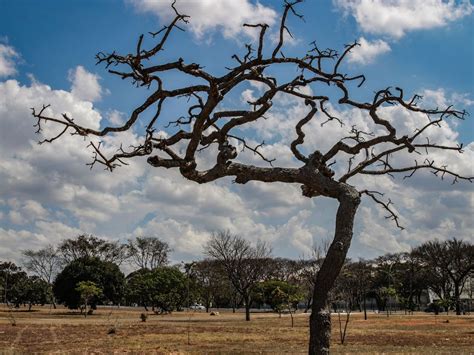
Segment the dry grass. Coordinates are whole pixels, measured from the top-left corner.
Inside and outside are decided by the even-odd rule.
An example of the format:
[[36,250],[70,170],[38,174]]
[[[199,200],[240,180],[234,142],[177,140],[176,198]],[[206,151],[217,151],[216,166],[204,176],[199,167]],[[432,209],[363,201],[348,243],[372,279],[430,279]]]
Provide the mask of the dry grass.
[[[289,316],[278,317],[274,314],[253,314],[252,322],[244,322],[242,313],[221,312],[219,316],[211,316],[205,313],[178,313],[162,316],[150,314],[146,324],[139,320],[141,309],[135,310],[125,309],[115,310],[99,309],[94,315],[84,318],[76,313],[63,309],[51,310],[45,307],[33,312],[14,311],[17,326],[11,326],[5,309],[0,309],[0,353],[112,353],[117,352],[179,354],[184,353],[207,354],[232,353],[236,354],[263,353],[269,354],[284,353],[292,354],[305,353],[308,339],[308,314],[298,314],[295,319],[295,327],[291,329]],[[385,315],[369,314],[369,321],[364,321],[361,314],[353,314],[348,328],[347,344],[343,346],[338,344],[339,337],[337,319],[333,316],[333,353],[410,353],[467,354],[474,353],[474,316],[437,316],[422,313],[414,315],[394,315],[387,319]],[[116,334],[107,334],[111,326],[116,328]],[[188,345],[188,328],[190,337]]]

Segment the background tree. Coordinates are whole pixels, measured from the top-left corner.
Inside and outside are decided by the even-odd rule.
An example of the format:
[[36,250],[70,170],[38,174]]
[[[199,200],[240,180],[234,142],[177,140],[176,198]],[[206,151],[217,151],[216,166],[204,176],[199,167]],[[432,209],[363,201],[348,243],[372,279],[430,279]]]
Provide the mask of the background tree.
[[0,286],[2,293],[2,297],[3,301],[8,307],[11,303],[16,307],[20,307],[20,304],[24,303],[24,296],[25,292],[24,289],[27,285],[28,275],[18,266],[12,262],[0,262]]
[[347,311],[352,310],[354,306],[358,304],[358,280],[356,275],[353,270],[353,263],[349,260],[347,260],[342,269],[341,272],[335,282],[333,289],[331,290],[330,299],[333,304],[334,311],[336,312],[342,307]]
[[[277,44],[267,40],[268,25],[263,23],[244,25],[258,32],[257,43],[247,45],[244,53],[231,56],[235,61],[224,75],[209,73],[198,63],[188,63],[182,58],[168,62],[161,55],[173,30],[188,22],[188,16],[182,14],[172,5],[176,15],[171,24],[150,35],[158,40],[147,50],[142,34],[133,51],[122,55],[115,51],[108,54],[101,52],[97,54],[97,63],[104,63],[112,74],[131,81],[134,86],[149,88],[151,92],[122,124],[95,129],[81,126],[76,119],[65,114],[53,118],[48,106],[32,111],[37,120],[37,131],[41,132],[43,123],[54,122],[59,128],[57,135],[45,138],[42,142],[53,142],[68,132],[83,137],[90,136],[101,137],[134,129],[142,134],[142,142],[126,150],[120,145],[107,149],[94,138],[90,144],[94,156],[91,166],[98,164],[112,170],[131,158],[147,156],[147,161],[151,166],[178,170],[186,178],[201,184],[232,176],[235,183],[244,184],[250,181],[291,183],[300,185],[303,196],[310,198],[324,196],[338,201],[334,237],[316,277],[310,321],[310,353],[329,353],[331,321],[327,307],[328,295],[344,263],[352,239],[354,220],[362,195],[382,206],[399,227],[399,217],[383,194],[366,187],[363,179],[353,180],[356,176],[367,175],[374,177],[400,173],[409,177],[421,170],[429,170],[441,178],[452,177],[454,183],[464,179],[471,181],[473,177],[465,177],[449,169],[443,162],[439,163],[429,155],[434,151],[446,150],[462,153],[462,145],[438,143],[428,139],[435,128],[443,126],[443,121],[449,117],[464,118],[465,112],[449,107],[431,109],[420,107],[420,95],[408,95],[400,88],[386,88],[376,91],[372,99],[365,101],[356,99],[352,93],[354,86],[361,87],[365,81],[364,75],[347,75],[342,62],[358,43],[349,44],[341,53],[331,49],[320,50],[314,41],[307,52],[299,56],[285,56],[282,51],[289,13],[302,18],[295,7],[301,0],[285,1]],[[261,152],[262,144],[254,145],[250,144],[252,130],[246,129],[256,122],[261,122],[271,110],[274,101],[286,96],[300,100],[306,104],[308,111],[295,125],[294,140],[287,146],[295,158],[291,165],[281,167]],[[312,120],[319,120],[321,129],[327,124],[344,124],[344,108],[361,111],[366,120],[364,127],[353,126],[347,130],[347,137],[335,137],[333,146],[316,148],[305,143],[307,124]],[[392,123],[389,114],[395,109],[413,114],[427,115],[429,119],[407,134]],[[232,107],[232,101],[227,99],[249,81],[258,82],[263,89],[258,97],[248,103],[248,108]],[[189,97],[189,108],[186,116],[171,120],[159,128],[160,120],[171,116],[162,113],[168,102],[184,96]],[[250,164],[247,160],[238,158],[243,148],[262,158],[263,166]],[[200,165],[196,155],[206,151],[216,158],[211,165]],[[174,81],[168,86],[169,73],[183,76],[183,80]],[[166,135],[161,134],[161,127],[169,127]]]
[[169,244],[155,237],[137,237],[133,240],[129,240],[128,245],[129,256],[132,263],[141,269],[146,268],[151,269],[168,264],[168,255],[171,251]]
[[296,285],[293,285],[286,281],[280,280],[268,280],[262,282],[257,285],[255,292],[260,302],[268,304],[272,309],[274,311],[278,313],[280,317],[282,312],[286,310],[289,312],[292,320],[292,328],[293,326],[293,311],[297,309],[299,301],[303,298],[303,294]]
[[305,296],[306,302],[305,314],[312,306],[312,304],[314,293],[315,284],[317,275],[324,261],[324,257],[329,249],[330,243],[329,239],[322,239],[313,247],[312,252],[311,258],[307,259],[308,260],[303,259],[299,260],[299,265],[298,278],[301,289],[305,291],[306,297]]
[[398,285],[397,292],[400,302],[406,311],[412,312],[419,309],[420,299],[423,293],[427,291],[428,287],[428,281],[430,277],[430,272],[423,268],[420,264],[418,259],[411,253],[400,253],[399,263],[396,266],[397,271]]
[[211,238],[205,247],[205,254],[214,259],[220,262],[237,293],[243,298],[246,314],[246,320],[250,321],[250,310],[252,302],[252,295],[255,288],[259,281],[263,281],[268,271],[267,265],[267,260],[270,255],[270,249],[265,243],[258,243],[253,247],[250,242],[236,235],[232,235],[229,231],[222,231],[213,234]]
[[135,271],[128,275],[126,281],[126,295],[127,303],[131,304],[135,303],[144,307],[147,312],[149,307],[151,307],[155,313],[168,313],[174,310],[180,309],[185,305],[187,298],[187,279],[185,274],[176,267],[171,267],[161,266],[150,270],[146,268]]
[[366,301],[373,281],[372,268],[370,261],[360,260],[357,262],[350,263],[347,267],[350,274],[354,281],[352,284],[355,290],[353,290],[359,310],[364,312],[364,319],[367,320],[367,306]]
[[59,272],[62,265],[62,261],[58,249],[51,245],[46,246],[48,247],[35,251],[30,249],[22,251],[22,253],[25,258],[24,264],[27,270],[32,272],[44,281],[48,286],[48,300],[52,303],[54,308],[56,308],[54,297],[52,290],[52,284],[54,279]]
[[238,296],[227,275],[225,270],[220,262],[215,259],[204,259],[195,263],[191,273],[192,283],[196,288],[194,293],[199,301],[206,307],[206,311],[208,311],[210,307],[217,307],[232,308],[234,313],[239,302]]
[[150,281],[150,277],[146,277],[151,273],[151,270],[145,268],[137,270],[127,275],[126,280],[125,291],[126,301],[128,305],[135,304],[144,307],[147,312],[148,310],[148,306],[152,306],[152,285]]
[[228,279],[220,263],[215,260],[205,259],[195,263],[191,271],[190,276],[192,283],[191,283],[194,289],[193,292],[198,300],[206,307],[206,312],[208,312],[211,307],[221,304],[228,297],[229,291]]
[[[448,288],[447,279],[451,283],[453,291],[453,299],[455,304],[457,316],[461,314],[461,303],[460,296],[465,283],[469,275],[474,268],[474,245],[454,238],[443,242],[437,240],[426,242],[413,250],[414,257],[416,257],[429,268],[434,275],[433,280],[443,281],[439,283],[433,282],[435,286],[440,283],[444,284],[444,288]],[[449,290],[443,290],[445,300],[448,298]]]
[[[341,271],[335,282],[335,286],[331,291],[329,296],[333,305],[334,311],[338,316],[340,338],[340,342],[343,346],[346,336],[351,313],[355,303],[357,300],[357,279],[351,269],[352,263],[348,260]],[[341,317],[341,308],[343,308],[346,316],[344,323]]]
[[92,308],[96,306],[97,302],[110,302],[114,304],[119,304],[122,299],[124,291],[124,276],[117,265],[111,262],[106,262],[94,257],[84,257],[73,261],[64,268],[58,275],[54,283],[53,290],[58,302],[62,303],[70,309],[78,309],[81,303],[80,293],[76,289],[79,282],[84,281],[90,281],[95,283],[103,292],[103,297],[96,297],[91,304]]
[[[102,293],[102,289],[97,286],[94,282],[90,281],[80,281],[75,289],[78,293],[80,297],[81,303],[80,310],[81,308],[81,313],[84,312],[84,317],[87,317],[88,312],[87,308],[93,299],[94,298],[98,298]],[[92,311],[92,308],[89,310]]]
[[148,279],[151,286],[151,301],[154,308],[155,312],[166,313],[181,309],[186,302],[187,298],[187,279],[185,274],[180,271],[177,267],[157,267],[149,273],[145,275],[145,279]]
[[389,253],[378,257],[374,260],[375,268],[375,273],[373,281],[373,290],[378,306],[380,310],[385,310],[387,314],[387,318],[391,313],[392,304],[398,295],[397,290],[400,289],[400,281],[398,275],[399,270],[397,268],[400,264],[400,254],[395,253],[393,254]]
[[127,246],[119,244],[119,242],[112,242],[90,235],[82,234],[73,239],[66,239],[57,247],[65,264],[83,258],[97,258],[103,261],[115,263],[119,265],[128,257]]

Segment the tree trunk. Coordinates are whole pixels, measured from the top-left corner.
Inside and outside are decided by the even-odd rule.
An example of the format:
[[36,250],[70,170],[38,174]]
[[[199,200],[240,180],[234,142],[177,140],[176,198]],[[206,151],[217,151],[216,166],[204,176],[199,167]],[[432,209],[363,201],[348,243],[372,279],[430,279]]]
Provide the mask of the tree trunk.
[[308,311],[311,307],[312,301],[312,297],[311,297],[308,299],[307,300],[305,307],[304,313],[307,313]]
[[367,320],[367,314],[366,299],[366,295],[364,294],[363,306],[364,310],[364,320]]
[[331,322],[330,313],[326,310],[328,294],[341,270],[345,260],[352,239],[354,218],[360,201],[360,194],[352,187],[341,183],[341,192],[338,197],[339,205],[336,217],[335,236],[329,248],[321,268],[316,277],[315,285],[313,289],[313,295],[312,312],[310,318],[310,339],[308,352],[310,355],[329,354],[331,330]]
[[[294,321],[293,314],[291,308],[291,306],[289,306],[288,309],[290,314],[291,320],[291,327],[294,328]],[[296,314],[296,309],[295,312]]]
[[246,297],[244,301],[245,305],[245,312],[246,318],[245,316],[246,321],[250,321],[250,301],[248,297]]
[[459,283],[454,283],[454,287],[455,305],[456,315],[461,315],[461,311],[460,294],[460,288]]

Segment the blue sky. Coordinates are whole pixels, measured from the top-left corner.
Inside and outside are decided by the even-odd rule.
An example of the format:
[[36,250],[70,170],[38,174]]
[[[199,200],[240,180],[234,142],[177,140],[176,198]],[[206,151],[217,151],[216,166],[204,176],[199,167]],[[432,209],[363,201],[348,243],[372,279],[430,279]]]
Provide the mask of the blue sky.
[[[6,181],[0,191],[0,258],[19,259],[19,250],[29,245],[39,247],[82,232],[93,233],[107,238],[124,240],[138,234],[155,234],[169,241],[174,251],[174,261],[202,256],[200,246],[214,229],[226,228],[252,239],[261,238],[272,243],[276,255],[296,257],[310,253],[311,246],[332,233],[335,204],[327,200],[308,201],[298,195],[298,189],[256,185],[237,187],[224,181],[200,188],[169,171],[157,171],[140,161],[111,174],[84,167],[91,155],[75,140],[63,144],[37,147],[28,105],[39,107],[43,103],[57,103],[57,108],[81,115],[87,121],[103,125],[123,118],[144,99],[146,92],[107,73],[103,66],[96,66],[94,56],[98,51],[127,53],[134,50],[139,34],[160,29],[169,19],[169,2],[165,0],[93,1],[0,1],[0,96],[0,153],[0,178]],[[347,72],[366,75],[367,81],[356,97],[362,100],[370,99],[374,91],[389,86],[401,86],[408,93],[424,93],[428,103],[451,103],[474,113],[474,37],[473,8],[470,2],[433,0],[429,1],[335,0],[331,1],[307,1],[297,7],[305,17],[305,22],[290,16],[289,25],[294,38],[282,48],[285,55],[298,55],[307,51],[309,42],[316,40],[321,48],[329,47],[340,50],[344,45],[358,39],[363,44],[344,66]],[[431,237],[446,238],[456,236],[472,240],[473,189],[468,183],[451,188],[428,175],[409,182],[381,180],[379,187],[392,193],[409,228],[402,233],[386,222],[377,207],[364,202],[357,221],[351,257],[371,257],[387,251],[402,251]],[[207,1],[178,0],[177,7],[192,17],[186,32],[175,31],[158,61],[163,62],[181,57],[187,62],[201,62],[210,73],[225,73],[225,66],[232,65],[231,54],[243,52],[245,43],[252,40],[251,35],[240,29],[239,22],[271,22],[270,35],[277,29],[282,7],[282,1],[221,0]],[[464,173],[473,175],[472,165],[474,133],[473,119],[468,117],[466,121],[450,125],[440,139],[453,139],[469,147],[461,158],[443,157]],[[256,89],[248,85],[229,99],[228,104],[243,105],[242,97]],[[278,148],[282,135],[271,133],[269,150]],[[179,114],[181,102],[167,107],[169,114]],[[298,104],[281,108],[280,116],[298,109]],[[257,138],[262,132],[250,136]]]

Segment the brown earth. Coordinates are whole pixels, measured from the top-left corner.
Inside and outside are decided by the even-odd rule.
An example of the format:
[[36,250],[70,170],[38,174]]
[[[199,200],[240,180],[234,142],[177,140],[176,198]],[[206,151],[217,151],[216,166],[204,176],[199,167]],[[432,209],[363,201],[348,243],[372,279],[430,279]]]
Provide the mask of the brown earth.
[[[279,316],[271,313],[254,313],[251,322],[245,322],[243,313],[233,313],[220,310],[220,316],[211,316],[203,312],[177,312],[170,315],[155,315],[150,312],[147,322],[143,323],[138,319],[143,309],[99,309],[86,318],[63,308],[55,310],[40,306],[30,313],[22,309],[10,312],[5,308],[0,308],[0,354],[35,353],[107,354],[112,353],[199,354],[247,354],[251,353],[272,354],[294,354],[305,353],[308,339],[308,314],[298,313],[295,317],[295,325],[292,329],[289,315]],[[437,315],[420,313],[414,315],[394,314],[389,318],[381,314],[369,314],[369,320],[365,321],[360,313],[353,313],[349,324],[345,345],[339,345],[339,326],[337,316],[333,316],[333,330],[332,347],[333,353],[357,353],[370,354],[389,353],[474,354],[474,316]],[[16,326],[11,325],[12,316],[16,322]],[[111,328],[115,328],[115,333],[108,334]]]

